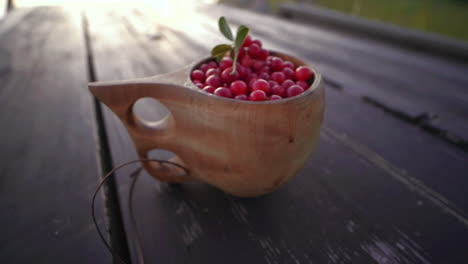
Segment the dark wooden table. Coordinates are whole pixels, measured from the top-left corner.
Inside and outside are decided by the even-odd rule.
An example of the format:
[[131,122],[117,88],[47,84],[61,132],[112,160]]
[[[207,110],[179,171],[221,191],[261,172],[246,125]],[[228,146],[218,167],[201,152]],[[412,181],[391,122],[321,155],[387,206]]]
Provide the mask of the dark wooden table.
[[[287,184],[269,195],[247,199],[236,198],[204,184],[196,183],[173,186],[159,183],[144,172],[135,188],[134,209],[146,263],[468,263],[468,68],[467,64],[359,37],[308,25],[302,25],[224,6],[202,6],[186,10],[177,19],[165,9],[86,9],[82,11],[45,7],[15,9],[0,21],[0,121],[2,125],[0,141],[0,263],[112,263],[112,258],[99,239],[89,214],[91,196],[102,176],[114,166],[137,157],[126,130],[109,110],[95,101],[87,90],[87,82],[142,77],[168,72],[206,56],[211,46],[223,41],[217,30],[217,17],[225,14],[235,26],[242,23],[250,26],[255,37],[262,39],[266,47],[299,56],[319,69],[327,81],[326,114],[318,146],[303,170]],[[99,225],[108,230],[112,244],[123,257],[137,264],[136,241],[131,231],[128,207],[129,174],[136,169],[137,165],[119,171],[98,203]],[[139,106],[142,115],[162,116],[166,112],[159,106],[147,102]],[[167,153],[156,151],[152,157],[167,157]]]

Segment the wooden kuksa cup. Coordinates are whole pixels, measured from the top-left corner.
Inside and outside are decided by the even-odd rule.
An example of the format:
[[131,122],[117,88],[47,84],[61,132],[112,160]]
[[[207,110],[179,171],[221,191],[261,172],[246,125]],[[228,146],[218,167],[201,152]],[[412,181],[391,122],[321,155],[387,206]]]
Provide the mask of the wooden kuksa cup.
[[[215,96],[196,87],[190,80],[190,73],[200,62],[172,73],[140,79],[121,81],[90,83],[89,88],[92,94],[111,109],[120,119],[128,130],[140,158],[147,159],[148,152],[154,149],[166,149],[179,155],[172,160],[188,168],[188,175],[175,166],[161,165],[155,162],[144,162],[145,169],[153,176],[163,182],[178,183],[195,180],[203,181],[234,195],[245,197],[261,195],[273,191],[299,171],[308,159],[318,139],[324,113],[324,85],[321,75],[313,68],[309,66],[314,73],[315,78],[310,88],[298,96],[280,100],[260,102],[242,101]],[[154,98],[166,106],[171,113],[156,126],[151,126],[137,117],[132,110],[136,101],[144,97]],[[291,61],[297,66],[306,64],[302,61],[288,55],[271,52],[275,55]]]

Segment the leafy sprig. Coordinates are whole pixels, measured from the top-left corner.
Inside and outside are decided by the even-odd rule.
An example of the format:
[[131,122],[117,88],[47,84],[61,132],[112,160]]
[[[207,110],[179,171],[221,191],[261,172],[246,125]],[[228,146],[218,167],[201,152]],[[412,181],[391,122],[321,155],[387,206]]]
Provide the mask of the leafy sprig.
[[219,18],[218,24],[220,32],[229,40],[234,42],[231,44],[220,44],[215,46],[211,51],[212,56],[219,62],[224,56],[227,52],[231,52],[231,55],[234,54],[233,61],[233,67],[232,65],[233,71],[230,73],[233,74],[236,72],[236,66],[240,50],[249,32],[249,28],[243,25],[239,26],[237,30],[235,38],[234,38],[231,30],[226,18],[223,16]]

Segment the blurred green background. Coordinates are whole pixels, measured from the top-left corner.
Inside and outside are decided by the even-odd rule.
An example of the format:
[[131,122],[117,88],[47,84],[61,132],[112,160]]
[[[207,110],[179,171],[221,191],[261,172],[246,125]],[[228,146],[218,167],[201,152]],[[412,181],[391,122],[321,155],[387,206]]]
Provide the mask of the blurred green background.
[[238,0],[220,0],[220,2],[246,8],[252,8],[260,11],[276,13],[280,4],[284,2],[294,2],[309,3],[339,11],[346,13],[364,17],[369,19],[381,21],[419,30],[436,33],[463,40],[468,41],[468,0],[301,0],[258,0],[254,1]]

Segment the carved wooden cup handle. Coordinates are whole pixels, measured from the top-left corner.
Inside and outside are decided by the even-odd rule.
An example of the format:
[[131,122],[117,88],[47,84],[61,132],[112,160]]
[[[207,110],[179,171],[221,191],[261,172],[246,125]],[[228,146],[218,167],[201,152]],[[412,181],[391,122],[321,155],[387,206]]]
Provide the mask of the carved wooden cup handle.
[[[171,111],[172,106],[186,103],[190,90],[181,86],[186,69],[181,70],[181,71],[149,78],[121,81],[90,83],[89,88],[92,94],[109,107],[120,119],[127,129],[133,141],[140,159],[149,159],[148,154],[152,149],[163,149],[172,150],[171,144],[174,140],[175,122],[174,117],[171,113],[157,124],[151,126],[138,118],[133,111],[133,107],[137,100],[141,98],[148,97],[158,100],[163,104]],[[152,176],[163,182],[180,183],[195,180],[188,171],[174,165],[167,164],[163,164],[153,161],[146,161],[142,163],[144,167]],[[177,156],[169,160],[185,167],[184,162]]]

